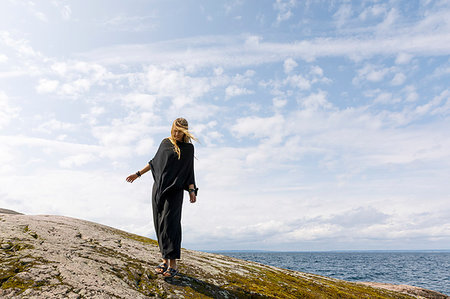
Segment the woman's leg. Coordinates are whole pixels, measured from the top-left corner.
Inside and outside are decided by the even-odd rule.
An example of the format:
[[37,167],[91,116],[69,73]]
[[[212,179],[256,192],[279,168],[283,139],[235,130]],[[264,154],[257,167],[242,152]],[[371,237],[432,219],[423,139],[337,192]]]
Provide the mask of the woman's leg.
[[168,262],[169,267],[175,269],[177,269],[177,260],[175,259],[169,259]]
[[176,265],[176,259],[180,259],[181,251],[181,240],[182,236],[181,223],[181,218],[183,195],[183,190],[175,190],[174,192],[170,192],[165,199],[159,223],[160,227],[160,233],[159,239],[161,251],[163,259],[168,259],[170,264]]

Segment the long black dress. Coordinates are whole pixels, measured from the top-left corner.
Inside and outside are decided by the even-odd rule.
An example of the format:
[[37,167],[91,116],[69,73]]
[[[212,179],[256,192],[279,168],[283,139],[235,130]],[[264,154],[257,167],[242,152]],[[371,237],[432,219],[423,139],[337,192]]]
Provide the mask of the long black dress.
[[160,250],[164,259],[179,259],[181,248],[181,216],[183,197],[183,190],[188,190],[190,183],[195,185],[194,168],[194,147],[191,143],[177,142],[181,153],[180,159],[175,151],[173,145],[167,137],[162,141],[158,150],[154,158],[149,162],[154,180],[152,195],[152,203],[154,224]]

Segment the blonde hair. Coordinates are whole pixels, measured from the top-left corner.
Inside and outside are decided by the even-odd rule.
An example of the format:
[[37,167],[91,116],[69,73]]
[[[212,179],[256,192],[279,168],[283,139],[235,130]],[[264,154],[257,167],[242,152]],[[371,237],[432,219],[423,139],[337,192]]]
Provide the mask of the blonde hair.
[[169,138],[170,142],[174,145],[174,150],[177,154],[179,160],[181,157],[181,152],[179,147],[174,136],[174,131],[176,130],[180,131],[184,134],[183,139],[183,141],[187,143],[191,143],[191,140],[199,141],[189,132],[188,127],[188,123],[186,119],[180,117],[175,120],[174,121],[172,125],[171,131],[171,135]]

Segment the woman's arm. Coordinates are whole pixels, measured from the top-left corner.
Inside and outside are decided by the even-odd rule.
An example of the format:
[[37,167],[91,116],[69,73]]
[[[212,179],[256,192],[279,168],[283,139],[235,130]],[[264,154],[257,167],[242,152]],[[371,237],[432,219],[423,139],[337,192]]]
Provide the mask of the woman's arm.
[[147,172],[151,169],[150,166],[150,164],[147,164],[143,169],[134,174],[129,175],[126,179],[127,182],[131,183],[139,177]]
[[[195,193],[197,192],[191,191],[189,193],[190,198],[190,202],[193,203],[197,202],[196,201],[196,195]],[[194,184],[190,184],[188,188],[190,189],[188,190],[195,189],[195,185]]]

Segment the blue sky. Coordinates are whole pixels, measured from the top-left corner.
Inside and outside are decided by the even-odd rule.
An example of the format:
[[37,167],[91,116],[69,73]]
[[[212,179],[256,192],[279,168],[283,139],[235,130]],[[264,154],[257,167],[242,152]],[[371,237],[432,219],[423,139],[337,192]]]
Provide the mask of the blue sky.
[[450,249],[450,87],[450,5],[448,1],[132,1],[9,1],[0,3],[0,206],[29,214],[59,214],[90,220],[154,238],[150,201],[152,178],[148,174],[132,184],[125,183],[125,176],[142,168],[153,156],[161,140],[168,136],[172,120],[181,115],[188,119],[193,133],[201,140],[196,145],[196,176],[200,190],[197,204],[185,202],[183,214],[183,246],[192,249],[219,250],[240,249],[289,250],[392,249]]

